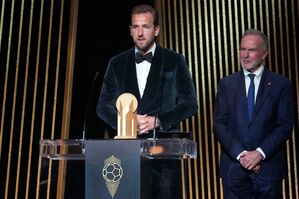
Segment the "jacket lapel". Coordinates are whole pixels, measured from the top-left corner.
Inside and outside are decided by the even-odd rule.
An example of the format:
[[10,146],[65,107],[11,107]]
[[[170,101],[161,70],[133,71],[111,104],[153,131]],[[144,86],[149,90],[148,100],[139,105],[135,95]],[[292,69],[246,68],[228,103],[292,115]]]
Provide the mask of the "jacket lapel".
[[162,49],[158,46],[157,45],[155,52],[154,56],[153,56],[150,70],[147,78],[147,82],[145,88],[143,96],[141,99],[140,104],[141,109],[143,109],[139,111],[145,110],[158,100],[161,95],[161,84],[163,65],[163,56]]
[[269,95],[273,81],[269,74],[270,74],[268,70],[268,69],[265,68],[263,72],[261,81],[259,87],[256,102],[252,118],[254,119],[260,110],[263,105],[264,101],[265,103],[265,98]]
[[246,96],[245,81],[243,72],[242,69],[236,77],[237,79],[236,89],[237,97],[237,98],[238,107],[241,109],[237,111],[243,114],[242,115],[243,117],[248,119],[248,115],[247,100]]

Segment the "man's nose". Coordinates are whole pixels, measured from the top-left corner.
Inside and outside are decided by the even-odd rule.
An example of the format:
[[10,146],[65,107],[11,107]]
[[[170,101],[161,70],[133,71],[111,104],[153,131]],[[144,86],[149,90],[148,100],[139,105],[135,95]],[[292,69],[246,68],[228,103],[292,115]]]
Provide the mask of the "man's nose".
[[139,36],[143,35],[143,28],[139,28],[138,30],[138,34]]
[[248,57],[249,55],[249,51],[247,50],[243,50],[242,53],[243,58],[244,57]]

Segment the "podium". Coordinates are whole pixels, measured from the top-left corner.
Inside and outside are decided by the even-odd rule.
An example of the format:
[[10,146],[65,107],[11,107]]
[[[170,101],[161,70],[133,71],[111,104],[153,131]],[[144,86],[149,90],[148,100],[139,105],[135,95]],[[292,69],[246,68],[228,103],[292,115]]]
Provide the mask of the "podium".
[[104,199],[118,199],[122,198],[138,199],[142,198],[141,193],[146,182],[142,179],[143,173],[142,164],[146,164],[149,161],[160,159],[183,160],[197,157],[197,145],[194,141],[184,138],[150,138],[146,139],[132,139],[110,140],[40,140],[40,154],[42,162],[42,175],[40,181],[40,198],[44,198],[43,195],[53,195],[49,198],[74,198],[74,194],[78,198],[84,198],[91,199],[95,198]]

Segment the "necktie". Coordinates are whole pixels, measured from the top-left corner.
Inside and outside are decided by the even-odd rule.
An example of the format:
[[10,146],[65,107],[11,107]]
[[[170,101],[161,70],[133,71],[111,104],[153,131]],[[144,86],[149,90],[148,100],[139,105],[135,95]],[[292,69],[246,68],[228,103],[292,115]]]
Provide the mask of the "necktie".
[[136,63],[140,63],[145,60],[149,62],[151,62],[152,56],[152,52],[150,52],[144,55],[139,52],[138,51],[135,55],[135,59]]
[[248,107],[248,114],[249,120],[251,119],[254,108],[255,91],[254,80],[255,75],[253,74],[248,74],[248,75],[250,79],[250,83],[248,91],[247,99]]

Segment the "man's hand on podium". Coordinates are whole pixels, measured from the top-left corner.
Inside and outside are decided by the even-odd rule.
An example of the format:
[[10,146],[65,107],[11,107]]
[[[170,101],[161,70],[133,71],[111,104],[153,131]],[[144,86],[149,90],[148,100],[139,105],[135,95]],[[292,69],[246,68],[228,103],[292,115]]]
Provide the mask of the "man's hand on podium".
[[145,134],[149,132],[149,131],[154,129],[156,125],[155,124],[156,117],[152,116],[149,116],[145,114],[146,115],[137,115],[137,128],[138,134]]

